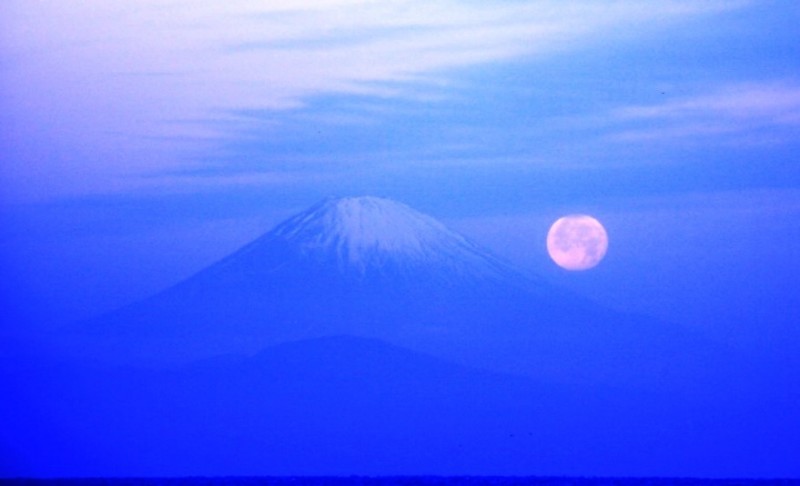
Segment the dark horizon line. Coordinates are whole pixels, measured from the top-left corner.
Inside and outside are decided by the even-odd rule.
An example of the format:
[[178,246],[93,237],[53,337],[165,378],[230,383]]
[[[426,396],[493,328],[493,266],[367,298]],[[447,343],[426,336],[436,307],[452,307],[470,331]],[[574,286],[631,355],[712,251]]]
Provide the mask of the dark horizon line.
[[700,482],[734,485],[764,483],[780,485],[800,485],[800,478],[785,477],[681,476],[636,475],[632,476],[578,475],[479,475],[458,474],[454,475],[428,474],[371,475],[365,474],[339,475],[329,474],[309,475],[256,475],[252,476],[236,475],[227,476],[223,475],[153,476],[98,476],[28,477],[24,476],[10,477],[0,477],[0,484],[13,484],[68,483],[95,484],[113,483],[142,484],[197,482],[216,484],[238,483],[259,484],[330,484],[329,482],[348,484],[355,481],[359,484],[392,484],[385,481],[398,481],[408,484],[449,484],[452,480],[461,484],[543,484],[548,485],[581,483],[590,484],[597,482],[604,484],[696,484]]

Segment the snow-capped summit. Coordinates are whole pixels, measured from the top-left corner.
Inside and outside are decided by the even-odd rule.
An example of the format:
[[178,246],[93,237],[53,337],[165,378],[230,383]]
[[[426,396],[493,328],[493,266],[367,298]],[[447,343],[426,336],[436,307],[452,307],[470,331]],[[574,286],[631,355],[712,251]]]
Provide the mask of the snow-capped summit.
[[266,249],[278,245],[287,246],[298,258],[335,267],[348,275],[386,275],[397,276],[417,272],[435,273],[442,277],[473,278],[497,277],[514,271],[462,236],[446,228],[442,223],[403,204],[387,199],[369,196],[327,199],[285,221],[234,256],[248,259],[251,265],[259,266],[266,263]]
[[366,263],[378,253],[402,255],[417,258],[424,258],[425,254],[440,250],[447,251],[457,247],[469,247],[464,238],[450,231],[437,221],[398,202],[369,196],[329,199],[290,219],[276,228],[274,234],[295,242],[310,251],[334,251],[341,258],[353,264]]

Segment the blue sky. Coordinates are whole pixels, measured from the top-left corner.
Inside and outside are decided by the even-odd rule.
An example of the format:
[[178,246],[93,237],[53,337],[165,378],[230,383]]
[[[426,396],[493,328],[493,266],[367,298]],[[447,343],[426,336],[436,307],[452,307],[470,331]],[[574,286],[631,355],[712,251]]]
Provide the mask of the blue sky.
[[[5,0],[0,7],[0,205],[4,304],[26,322],[61,322],[106,310],[157,291],[229,253],[284,218],[326,196],[370,194],[397,199],[438,218],[525,269],[612,306],[688,324],[746,348],[770,353],[777,342],[786,354],[798,350],[796,289],[800,283],[800,169],[797,158],[800,140],[800,8],[794,1],[528,1],[456,2],[325,0],[288,2],[149,0],[130,3],[90,0],[79,2]],[[606,262],[581,275],[562,272],[547,259],[543,239],[552,220],[569,212],[590,212],[606,224],[611,242]]]

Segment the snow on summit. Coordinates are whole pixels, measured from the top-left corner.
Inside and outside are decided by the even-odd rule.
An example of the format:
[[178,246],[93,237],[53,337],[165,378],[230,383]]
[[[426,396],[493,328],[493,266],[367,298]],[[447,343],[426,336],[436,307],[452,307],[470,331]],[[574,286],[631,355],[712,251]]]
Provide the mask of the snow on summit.
[[363,196],[326,200],[282,223],[271,232],[271,236],[283,239],[300,248],[303,253],[326,259],[335,259],[339,266],[364,272],[368,270],[390,266],[404,268],[423,265],[449,268],[464,273],[474,273],[477,269],[481,273],[497,273],[503,266],[462,236],[448,229],[441,223],[398,202],[377,197]]

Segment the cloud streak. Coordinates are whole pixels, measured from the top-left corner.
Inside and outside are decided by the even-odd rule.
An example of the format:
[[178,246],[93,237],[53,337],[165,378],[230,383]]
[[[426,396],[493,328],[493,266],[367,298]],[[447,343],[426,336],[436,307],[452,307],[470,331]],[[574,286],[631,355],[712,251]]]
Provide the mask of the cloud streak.
[[[615,133],[612,138],[622,141],[669,139],[682,138],[700,138],[706,141],[712,138],[730,142],[733,137],[740,143],[779,143],[795,140],[800,129],[800,82],[764,82],[727,85],[702,94],[674,99],[658,104],[628,106],[617,109],[611,115],[612,121],[626,125],[644,125],[643,128],[629,127]],[[767,129],[769,133],[759,133]]]
[[737,8],[744,2],[670,0],[646,5],[634,0],[559,2],[548,0],[529,2],[499,2],[320,0],[262,2],[251,0],[233,0],[224,4],[208,0],[143,0],[135,3],[94,0],[79,2],[8,0],[0,42],[2,86],[7,95],[6,109],[0,118],[8,133],[1,144],[15,159],[3,167],[1,185],[15,188],[19,194],[104,191],[130,175],[185,167],[193,157],[176,148],[168,155],[163,143],[149,144],[147,137],[202,139],[209,143],[228,134],[221,123],[204,126],[196,121],[233,119],[237,110],[266,110],[278,113],[309,105],[317,96],[350,95],[397,98],[420,96],[440,91],[454,80],[454,70],[491,63],[556,55],[580,46],[620,36],[646,34],[652,27],[689,17]]

